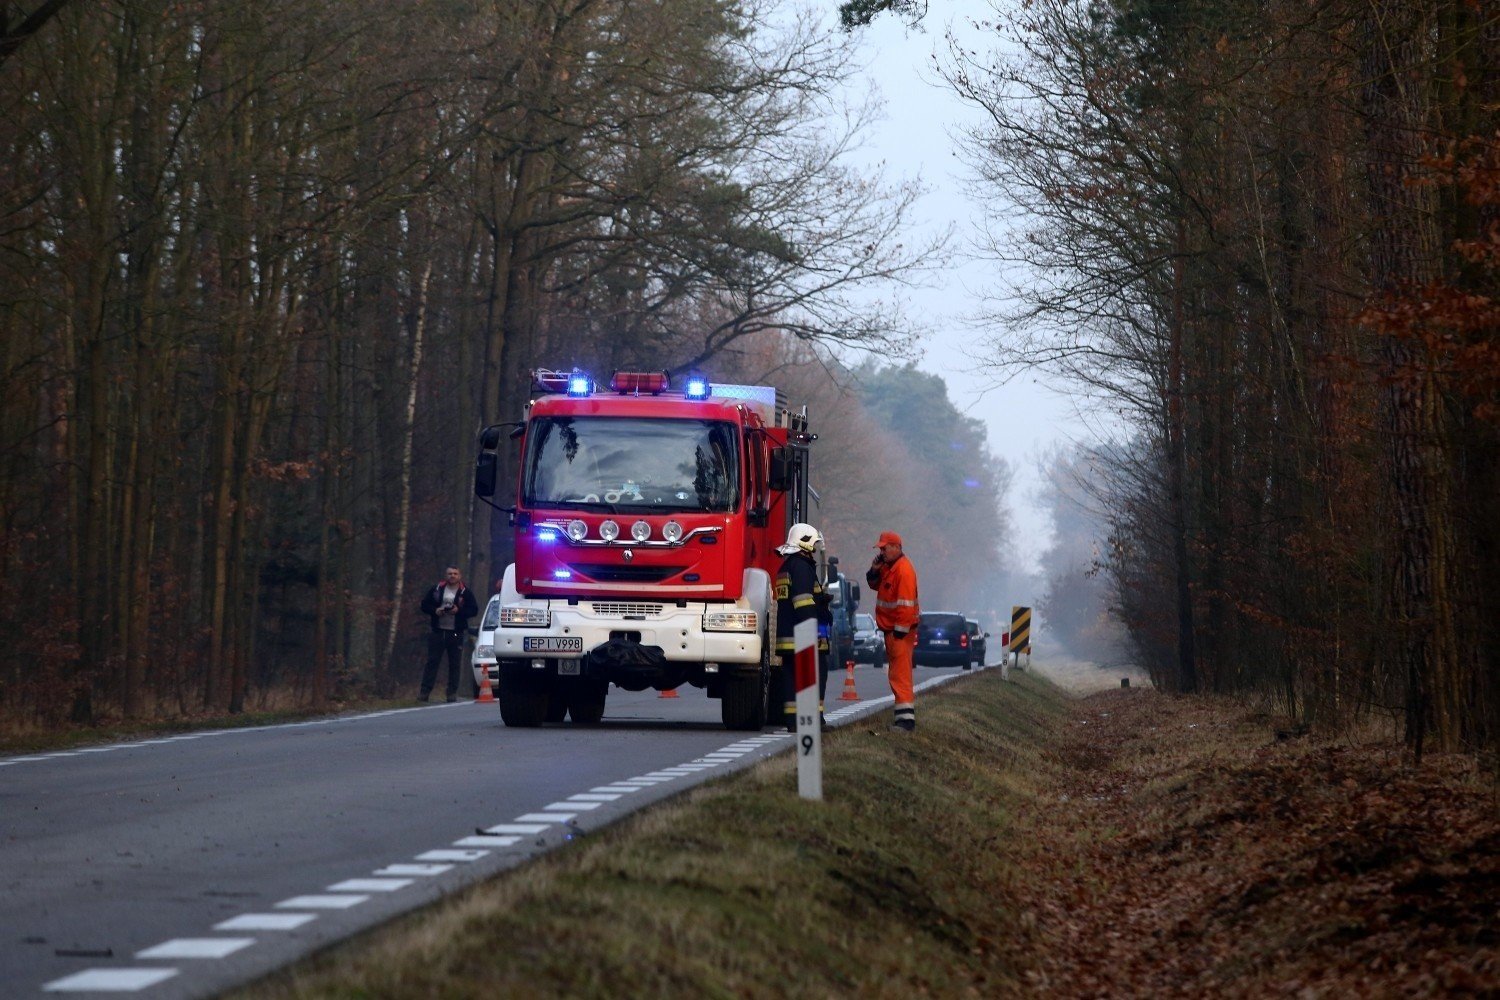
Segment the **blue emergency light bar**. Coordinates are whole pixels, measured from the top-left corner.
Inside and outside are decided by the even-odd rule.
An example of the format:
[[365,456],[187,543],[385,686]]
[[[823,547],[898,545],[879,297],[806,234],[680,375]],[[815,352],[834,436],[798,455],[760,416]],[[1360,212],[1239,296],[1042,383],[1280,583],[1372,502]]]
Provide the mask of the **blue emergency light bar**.
[[576,372],[569,376],[567,387],[567,394],[572,397],[585,397],[591,394],[592,388],[592,380],[586,375]]
[[711,388],[709,381],[705,376],[698,374],[690,374],[685,382],[684,393],[685,398],[693,400],[700,400],[705,399],[709,396]]

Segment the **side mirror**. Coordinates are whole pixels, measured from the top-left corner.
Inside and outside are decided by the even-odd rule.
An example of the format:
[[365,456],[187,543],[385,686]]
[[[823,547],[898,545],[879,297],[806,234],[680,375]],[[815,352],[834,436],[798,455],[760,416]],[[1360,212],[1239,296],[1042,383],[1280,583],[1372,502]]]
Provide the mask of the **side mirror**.
[[791,488],[793,479],[792,460],[787,448],[779,447],[772,450],[768,480],[770,489],[780,492],[785,492]]
[[857,605],[861,598],[861,591],[857,584],[851,584],[851,596],[850,601],[852,606],[857,606]]
[[486,498],[495,496],[498,469],[497,457],[494,451],[481,451],[476,458],[474,474],[474,491],[477,496]]
[[494,451],[499,444],[502,425],[491,425],[482,429],[479,433],[478,445],[481,451]]
[[477,496],[486,498],[494,496],[497,482],[498,466],[496,451],[500,441],[502,425],[490,425],[479,431],[478,442],[479,451],[476,457],[474,473],[474,491]]
[[477,638],[479,630],[478,626],[474,625],[466,626],[467,633],[473,638]]

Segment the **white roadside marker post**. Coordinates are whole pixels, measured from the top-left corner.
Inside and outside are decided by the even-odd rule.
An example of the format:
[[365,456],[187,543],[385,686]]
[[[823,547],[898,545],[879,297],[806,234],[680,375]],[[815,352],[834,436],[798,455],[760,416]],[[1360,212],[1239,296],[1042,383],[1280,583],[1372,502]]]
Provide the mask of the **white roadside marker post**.
[[795,704],[799,794],[801,798],[822,801],[821,724],[819,702],[817,654],[817,624],[815,620],[808,620],[797,624],[794,629],[795,683],[796,689]]

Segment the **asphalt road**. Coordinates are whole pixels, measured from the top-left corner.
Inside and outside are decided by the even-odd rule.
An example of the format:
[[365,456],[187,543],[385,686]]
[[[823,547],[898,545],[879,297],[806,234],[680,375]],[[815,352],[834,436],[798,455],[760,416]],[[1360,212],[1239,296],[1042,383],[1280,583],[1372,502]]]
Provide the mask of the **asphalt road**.
[[[675,699],[612,689],[602,725],[506,729],[494,704],[437,704],[288,725],[205,732],[0,760],[0,996],[133,993],[154,999],[213,996],[408,910],[420,907],[702,781],[732,772],[792,746],[785,732],[733,733],[721,728],[718,703],[691,688]],[[830,676],[826,705],[835,725],[890,704],[884,672],[861,666],[855,673],[860,701],[840,701],[845,674]],[[921,688],[957,676],[962,671],[917,669]]]

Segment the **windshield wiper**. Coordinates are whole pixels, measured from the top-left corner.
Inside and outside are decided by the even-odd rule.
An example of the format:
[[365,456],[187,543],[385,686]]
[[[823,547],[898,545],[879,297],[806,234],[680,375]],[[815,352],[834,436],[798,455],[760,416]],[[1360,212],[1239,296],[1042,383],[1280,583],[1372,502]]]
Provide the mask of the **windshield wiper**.
[[620,513],[620,505],[601,501],[537,499],[529,501],[529,505],[534,509],[538,508],[565,509],[579,509],[616,515]]

